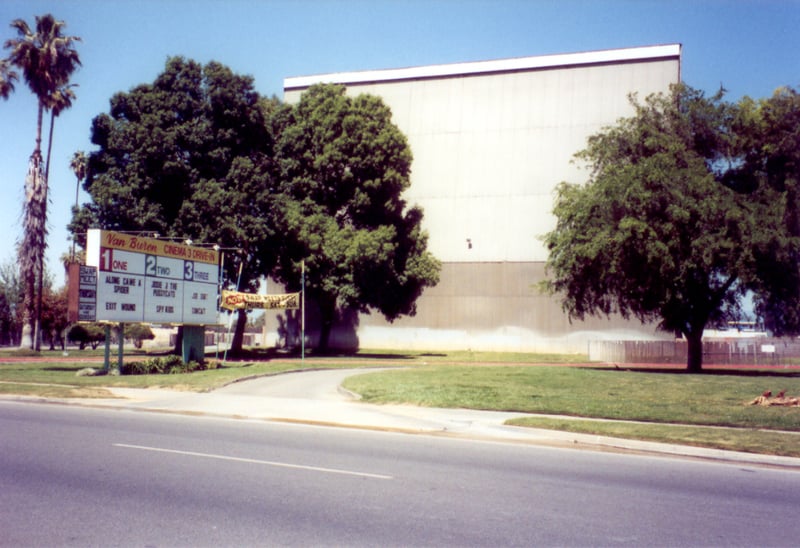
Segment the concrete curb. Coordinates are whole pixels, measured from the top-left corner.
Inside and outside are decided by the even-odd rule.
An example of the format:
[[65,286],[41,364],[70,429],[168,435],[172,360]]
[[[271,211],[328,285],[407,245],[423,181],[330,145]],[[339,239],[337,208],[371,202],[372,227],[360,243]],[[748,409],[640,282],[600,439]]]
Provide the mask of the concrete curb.
[[238,396],[238,404],[233,404],[234,398],[216,398],[210,393],[185,393],[166,390],[126,389],[111,388],[111,392],[118,395],[118,399],[49,398],[37,396],[0,395],[0,401],[60,405],[70,405],[92,408],[211,417],[226,419],[249,420],[434,436],[503,443],[517,443],[553,447],[581,449],[710,461],[740,465],[775,467],[800,470],[800,458],[786,457],[617,438],[552,430],[503,425],[505,415],[517,417],[527,415],[516,413],[477,412],[468,410],[428,408],[418,408],[410,406],[382,406],[358,403],[357,396],[343,388],[339,389],[350,401],[325,405],[313,401],[301,402],[300,406],[312,405],[318,409],[317,413],[295,413],[276,411],[268,406],[257,411],[243,412],[253,398],[246,396]]

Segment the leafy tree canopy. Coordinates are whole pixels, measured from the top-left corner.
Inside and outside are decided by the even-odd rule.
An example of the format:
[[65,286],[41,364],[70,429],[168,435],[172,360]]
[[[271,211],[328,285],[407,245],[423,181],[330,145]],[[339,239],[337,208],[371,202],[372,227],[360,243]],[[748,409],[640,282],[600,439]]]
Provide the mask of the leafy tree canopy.
[[[254,92],[252,78],[238,75],[219,63],[211,62],[204,66],[181,57],[168,59],[164,70],[152,84],[142,84],[125,93],[118,93],[111,98],[109,112],[93,119],[91,140],[98,148],[89,155],[84,188],[93,199],[74,215],[70,229],[80,237],[90,228],[157,233],[161,236],[219,245],[226,250],[226,278],[234,283],[240,279],[242,290],[254,290],[259,276],[270,271],[274,253],[269,239],[274,235],[272,181],[269,170],[272,142],[266,123],[266,113],[275,106]],[[243,313],[238,321],[234,348],[239,347],[246,317]]]
[[391,121],[391,111],[378,97],[366,95],[349,97],[342,86],[316,85],[306,91],[296,106],[276,111],[273,121],[277,133],[276,152],[284,196],[282,226],[284,245],[277,277],[292,287],[300,287],[301,261],[306,261],[306,294],[319,305],[322,321],[319,350],[324,352],[328,345],[328,337],[338,309],[347,308],[365,312],[375,308],[389,320],[416,313],[415,302],[425,288],[437,284],[440,264],[427,250],[427,236],[421,228],[422,212],[418,207],[408,207],[401,194],[408,187],[412,156],[404,135]]
[[6,59],[0,59],[0,99],[8,99],[9,95],[14,91],[15,87],[14,83],[18,78],[17,72],[12,69],[10,62]]
[[702,365],[702,336],[705,326],[739,314],[742,296],[755,279],[757,256],[765,254],[781,221],[775,208],[763,207],[770,199],[736,191],[723,183],[732,165],[736,166],[735,139],[730,130],[731,110],[721,99],[721,94],[708,98],[690,87],[678,86],[668,95],[652,95],[642,103],[632,100],[636,114],[591,137],[586,148],[575,156],[589,165],[589,180],[583,185],[563,183],[558,187],[554,213],[557,219],[556,228],[544,237],[550,252],[548,290],[561,294],[564,308],[571,318],[617,313],[646,322],[656,321],[663,330],[684,335],[689,343],[688,369],[698,372]]
[[105,325],[97,323],[88,323],[84,324],[73,324],[69,329],[67,333],[67,337],[69,341],[79,344],[80,350],[84,350],[86,345],[90,345],[92,349],[96,349],[99,344],[105,340],[106,336]]
[[147,324],[137,323],[125,325],[124,334],[125,339],[133,341],[135,348],[140,349],[143,347],[143,341],[155,339],[155,335]]
[[[165,71],[153,82],[113,96],[109,113],[94,118],[91,139],[98,149],[89,155],[84,187],[93,199],[76,213],[70,228],[79,235],[91,227],[154,232],[164,236],[210,242],[238,250],[234,261],[226,261],[228,280],[241,280],[240,289],[254,291],[258,277],[272,275],[290,286],[300,287],[300,263],[306,261],[308,294],[320,307],[323,320],[320,348],[324,350],[338,309],[378,310],[390,320],[415,312],[415,301],[425,287],[438,282],[439,263],[426,251],[427,237],[421,228],[422,211],[407,205],[400,195],[409,185],[411,154],[405,138],[391,121],[391,111],[375,96],[348,97],[341,86],[315,86],[306,92],[297,107],[283,106],[255,94],[250,78],[238,76],[217,63],[201,65],[178,57],[168,60]],[[246,316],[241,313],[236,335],[243,333]]]
[[728,177],[736,185],[753,194],[754,198],[764,200],[763,205],[782,219],[781,228],[773,233],[770,244],[757,251],[757,282],[754,286],[756,311],[762,317],[767,328],[777,335],[800,334],[800,95],[795,89],[787,87],[777,90],[771,97],[756,101],[746,97],[736,105],[732,126],[736,133],[737,162]]

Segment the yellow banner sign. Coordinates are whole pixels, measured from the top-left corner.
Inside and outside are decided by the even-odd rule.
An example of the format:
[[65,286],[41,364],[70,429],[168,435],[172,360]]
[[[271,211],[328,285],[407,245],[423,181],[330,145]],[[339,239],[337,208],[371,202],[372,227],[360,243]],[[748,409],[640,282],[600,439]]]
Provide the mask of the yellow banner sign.
[[248,309],[300,309],[300,293],[266,295],[252,294],[223,290],[221,296],[221,308],[231,310]]
[[100,234],[100,247],[159,256],[196,261],[213,264],[219,264],[219,252],[213,249],[203,248],[186,244],[102,230]]

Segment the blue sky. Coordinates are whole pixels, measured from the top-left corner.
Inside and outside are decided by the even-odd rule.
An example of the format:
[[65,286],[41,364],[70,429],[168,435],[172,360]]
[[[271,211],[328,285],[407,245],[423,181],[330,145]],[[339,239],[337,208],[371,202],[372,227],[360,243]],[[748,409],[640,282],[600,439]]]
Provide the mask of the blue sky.
[[[683,43],[682,77],[686,83],[712,93],[723,84],[732,100],[745,95],[765,98],[781,85],[800,86],[800,0],[292,0],[136,0],[0,0],[0,42],[14,36],[9,22],[22,17],[33,27],[35,15],[50,13],[67,23],[66,33],[84,39],[77,47],[84,66],[73,76],[77,97],[73,107],[57,118],[51,163],[48,266],[59,284],[64,282],[58,257],[70,250],[66,226],[75,197],[76,181],[68,165],[75,150],[92,151],[89,132],[92,117],[107,111],[111,95],[154,80],[169,56],[180,55],[202,62],[217,60],[238,73],[251,75],[260,94],[281,96],[284,77],[344,71],[392,68],[672,43]],[[0,264],[15,261],[15,244],[20,238],[24,176],[35,138],[36,104],[24,83],[19,83],[10,100],[0,102]],[[81,190],[80,202],[88,200]]]

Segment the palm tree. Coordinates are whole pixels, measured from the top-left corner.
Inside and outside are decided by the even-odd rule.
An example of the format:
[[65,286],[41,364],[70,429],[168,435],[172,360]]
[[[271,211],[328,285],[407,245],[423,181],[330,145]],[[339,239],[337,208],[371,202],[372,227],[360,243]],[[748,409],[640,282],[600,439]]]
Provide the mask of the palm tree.
[[18,37],[7,40],[3,47],[10,50],[8,62],[21,70],[26,83],[39,100],[36,147],[34,151],[41,151],[41,136],[43,113],[45,109],[51,108],[50,100],[58,89],[66,85],[71,75],[81,63],[77,52],[74,48],[74,43],[80,41],[79,37],[62,35],[62,30],[67,24],[63,21],[58,21],[50,14],[36,17],[36,31],[32,33],[28,23],[21,19],[14,20],[10,26],[17,31]]
[[[70,162],[70,167],[76,177],[76,190],[75,209],[73,212],[73,216],[79,211],[79,190],[81,182],[85,180],[87,176],[88,165],[88,161],[87,157],[83,151],[76,151],[73,155]],[[75,262],[75,252],[76,236],[74,233],[70,258],[71,262]]]
[[49,181],[49,171],[53,134],[55,118],[59,116],[62,111],[72,107],[72,102],[76,97],[71,88],[78,87],[78,84],[71,84],[57,89],[51,96],[48,102],[50,106],[51,117],[50,122],[47,153],[45,165],[45,180]]
[[43,258],[46,245],[46,217],[47,181],[42,169],[41,135],[44,111],[58,106],[60,91],[66,88],[71,75],[81,63],[73,44],[81,39],[73,36],[63,36],[62,31],[66,24],[48,14],[36,17],[36,28],[34,33],[23,19],[16,19],[11,24],[19,36],[5,41],[4,48],[10,50],[8,62],[21,70],[25,82],[38,99],[37,126],[35,148],[30,158],[25,197],[23,239],[18,250],[21,274],[24,281],[25,294],[23,331],[20,348],[34,348],[32,337],[35,330],[36,302],[35,296],[37,278],[43,278]]
[[[44,174],[44,194],[40,205],[43,209],[41,213],[41,218],[46,220],[47,214],[49,178],[49,171],[55,118],[64,110],[71,107],[75,95],[71,88],[78,87],[76,83],[56,89],[48,101],[51,115],[50,120],[48,143]],[[37,273],[38,283],[34,338],[35,349],[39,352],[42,338],[41,327],[44,290],[44,253],[42,252],[38,258]],[[47,229],[45,224],[43,237],[46,237]]]
[[14,90],[14,82],[18,77],[17,73],[10,68],[10,62],[6,59],[0,59],[0,98],[7,99]]

